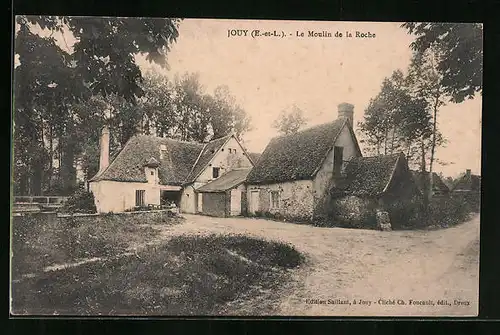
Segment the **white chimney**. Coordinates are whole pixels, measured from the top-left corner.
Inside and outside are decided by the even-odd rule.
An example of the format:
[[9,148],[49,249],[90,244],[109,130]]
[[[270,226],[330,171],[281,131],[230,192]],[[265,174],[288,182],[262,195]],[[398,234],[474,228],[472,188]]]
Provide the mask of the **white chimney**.
[[354,105],[345,102],[338,105],[338,118],[347,118],[351,127],[352,129],[353,127],[353,119],[354,109]]
[[99,171],[102,171],[108,167],[109,163],[109,148],[110,134],[109,130],[107,126],[103,126],[100,142],[100,154],[99,167]]

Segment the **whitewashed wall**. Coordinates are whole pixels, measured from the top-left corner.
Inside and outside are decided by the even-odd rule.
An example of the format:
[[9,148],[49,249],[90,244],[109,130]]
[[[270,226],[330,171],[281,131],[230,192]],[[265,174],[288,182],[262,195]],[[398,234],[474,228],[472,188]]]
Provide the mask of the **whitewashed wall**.
[[145,190],[145,205],[149,204],[160,205],[160,186],[150,183],[124,182],[108,181],[103,181],[91,182],[89,186],[91,191],[94,195],[96,207],[99,213],[116,212],[122,212],[135,206],[135,200],[136,190]]

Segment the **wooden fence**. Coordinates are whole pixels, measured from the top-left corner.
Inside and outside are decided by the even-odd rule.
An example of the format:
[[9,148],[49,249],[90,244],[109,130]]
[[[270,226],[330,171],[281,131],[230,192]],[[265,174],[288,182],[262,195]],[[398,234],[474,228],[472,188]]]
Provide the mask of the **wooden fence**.
[[13,207],[13,212],[24,212],[26,211],[33,212],[45,210],[55,210],[63,206],[68,197],[60,196],[14,196]]

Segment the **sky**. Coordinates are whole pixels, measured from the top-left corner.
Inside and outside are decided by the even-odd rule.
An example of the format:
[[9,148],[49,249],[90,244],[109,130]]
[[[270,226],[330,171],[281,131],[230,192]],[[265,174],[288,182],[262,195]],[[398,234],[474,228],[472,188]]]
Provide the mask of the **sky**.
[[[281,111],[295,104],[304,111],[309,126],[331,121],[337,118],[337,105],[345,101],[354,105],[354,124],[361,120],[370,100],[379,92],[382,80],[397,69],[406,70],[411,56],[410,44],[414,38],[400,27],[401,23],[359,22],[278,21],[202,19],[186,19],[180,23],[178,39],[167,56],[169,70],[147,62],[143,56],[135,57],[142,70],[151,69],[171,77],[186,72],[198,72],[206,92],[211,93],[218,85],[227,85],[239,104],[251,118],[252,129],[243,136],[244,145],[252,152],[262,152],[271,138],[278,134],[271,124]],[[448,141],[447,146],[437,148],[436,157],[441,161],[452,163],[444,166],[436,165],[434,170],[454,177],[468,169],[480,174],[481,158],[481,97],[458,104],[450,104],[441,108],[438,118],[438,127]],[[59,36],[55,36],[63,47],[71,47],[75,40],[66,32],[65,41]],[[267,36],[251,37],[253,30],[277,32],[281,37]],[[332,37],[308,37],[308,31],[331,33]],[[228,36],[228,30],[247,30],[247,36]],[[370,33],[372,37],[356,37],[356,33]],[[342,37],[335,37],[336,32],[342,33]],[[353,37],[345,37],[348,31]]]

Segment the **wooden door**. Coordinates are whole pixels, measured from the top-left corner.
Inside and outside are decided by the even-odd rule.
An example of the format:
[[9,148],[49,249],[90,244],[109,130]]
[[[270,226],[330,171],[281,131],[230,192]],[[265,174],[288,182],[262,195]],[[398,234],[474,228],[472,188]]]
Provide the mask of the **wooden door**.
[[242,192],[237,189],[233,189],[235,190],[231,190],[230,205],[230,215],[233,216],[241,215],[241,193]]
[[255,191],[251,191],[250,194],[250,212],[251,214],[255,214],[259,209],[259,191],[257,190]]

